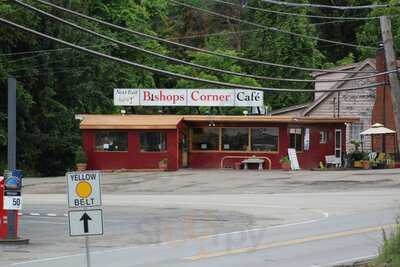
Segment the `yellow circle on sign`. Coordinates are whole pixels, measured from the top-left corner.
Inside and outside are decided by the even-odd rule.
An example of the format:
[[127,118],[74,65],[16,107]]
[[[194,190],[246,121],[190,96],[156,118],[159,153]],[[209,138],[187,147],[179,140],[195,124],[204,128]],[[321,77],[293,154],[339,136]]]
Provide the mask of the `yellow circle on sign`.
[[78,183],[76,187],[76,193],[79,197],[84,198],[86,198],[90,196],[92,192],[92,188],[91,184],[85,181],[82,181]]

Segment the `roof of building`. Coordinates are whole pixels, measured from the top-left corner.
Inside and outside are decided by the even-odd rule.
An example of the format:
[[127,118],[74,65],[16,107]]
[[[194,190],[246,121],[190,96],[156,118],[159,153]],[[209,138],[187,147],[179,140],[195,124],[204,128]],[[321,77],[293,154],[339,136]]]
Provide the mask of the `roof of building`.
[[182,119],[182,116],[170,115],[82,115],[82,120],[80,124],[80,129],[175,129],[179,123]]
[[275,110],[274,109],[271,113],[271,115],[279,115],[285,113],[291,112],[304,109],[311,105],[312,103],[313,102],[309,102],[307,103],[296,105],[291,106]]
[[283,123],[304,123],[308,124],[335,123],[349,123],[358,121],[360,119],[356,117],[342,117],[338,118],[326,117],[306,117],[284,116],[248,116],[212,115],[82,115],[83,119],[80,124],[80,129],[175,129],[181,121],[192,122],[260,122]]

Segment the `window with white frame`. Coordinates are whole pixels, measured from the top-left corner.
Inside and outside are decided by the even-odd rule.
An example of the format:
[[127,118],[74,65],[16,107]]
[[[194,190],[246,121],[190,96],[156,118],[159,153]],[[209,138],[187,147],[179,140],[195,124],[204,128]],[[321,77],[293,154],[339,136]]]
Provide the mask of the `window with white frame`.
[[361,123],[353,123],[349,126],[350,140],[353,141],[361,141],[361,137],[360,134],[363,130],[363,124]]

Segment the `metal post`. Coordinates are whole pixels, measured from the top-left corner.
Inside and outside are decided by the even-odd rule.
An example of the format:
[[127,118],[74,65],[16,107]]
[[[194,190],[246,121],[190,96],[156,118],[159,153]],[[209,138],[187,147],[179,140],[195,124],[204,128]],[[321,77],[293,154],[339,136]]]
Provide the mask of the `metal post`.
[[89,236],[85,236],[85,240],[86,252],[86,265],[87,267],[91,267],[90,255],[89,242]]
[[[8,77],[8,126],[7,124],[8,129],[8,169],[11,170],[16,169],[16,79],[12,77]],[[7,238],[11,240],[12,239],[17,239],[16,226],[15,228],[17,212],[16,210],[8,210],[7,214],[8,228],[8,233]]]
[[[384,46],[385,54],[386,65],[387,71],[393,71],[397,69],[397,65],[395,52],[394,47],[393,36],[391,26],[391,21],[389,17],[385,16],[381,16],[380,19],[382,37]],[[389,74],[389,78],[391,90],[391,94],[393,106],[393,111],[396,128],[397,137],[397,141],[400,141],[400,83],[398,75],[398,72],[393,72]],[[400,142],[397,142],[398,150],[400,152]]]

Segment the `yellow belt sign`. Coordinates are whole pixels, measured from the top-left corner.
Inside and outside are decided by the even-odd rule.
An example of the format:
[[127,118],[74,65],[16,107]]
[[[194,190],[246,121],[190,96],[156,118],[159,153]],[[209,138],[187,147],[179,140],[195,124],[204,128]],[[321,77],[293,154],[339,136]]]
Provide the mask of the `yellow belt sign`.
[[89,171],[87,172],[73,172],[67,173],[68,195],[69,207],[88,207],[101,206],[100,178],[101,176],[100,172],[94,171]]

